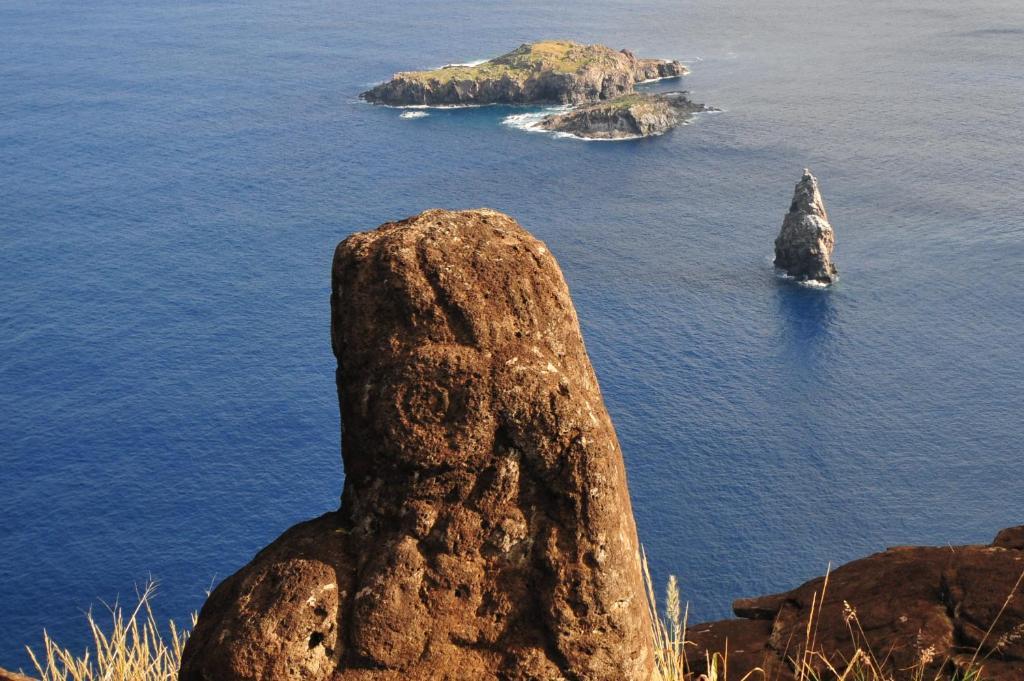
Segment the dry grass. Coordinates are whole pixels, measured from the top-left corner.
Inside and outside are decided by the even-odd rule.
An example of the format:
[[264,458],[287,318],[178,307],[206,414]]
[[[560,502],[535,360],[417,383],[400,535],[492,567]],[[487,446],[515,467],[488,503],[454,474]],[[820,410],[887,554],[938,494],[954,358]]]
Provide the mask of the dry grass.
[[688,670],[684,647],[686,639],[686,630],[688,615],[688,607],[680,614],[680,595],[675,575],[669,577],[666,593],[666,607],[664,615],[658,613],[657,600],[653,586],[645,551],[641,549],[642,567],[653,629],[656,666],[661,675],[662,681],[682,681],[690,676]]
[[[165,631],[158,625],[150,604],[156,589],[156,583],[151,581],[137,595],[137,605],[128,613],[117,603],[106,607],[111,622],[98,622],[91,611],[86,615],[94,647],[79,655],[60,645],[45,632],[43,650],[38,657],[30,647],[28,651],[41,681],[174,681],[177,677],[181,656],[189,631],[177,627],[172,620]],[[191,620],[194,627],[196,617],[194,613]]]
[[[968,663],[959,668],[949,659],[935,665],[934,651],[922,651],[918,664],[912,669],[896,670],[887,658],[879,659],[872,650],[854,608],[844,602],[844,620],[856,647],[849,659],[841,659],[827,653],[819,644],[817,637],[823,603],[830,579],[827,573],[820,595],[814,595],[803,642],[787,660],[797,681],[943,681],[951,678],[955,681],[985,681],[983,649],[993,630],[1024,581],[1023,572]],[[665,613],[659,613],[645,553],[642,555],[642,564],[653,627],[656,663],[661,681],[774,681],[763,669],[757,668],[736,679],[730,677],[728,667],[728,642],[724,651],[706,654],[704,675],[697,676],[689,669],[685,652],[686,647],[695,645],[686,641],[686,611],[680,616],[680,598],[676,577],[670,576],[667,587]]]

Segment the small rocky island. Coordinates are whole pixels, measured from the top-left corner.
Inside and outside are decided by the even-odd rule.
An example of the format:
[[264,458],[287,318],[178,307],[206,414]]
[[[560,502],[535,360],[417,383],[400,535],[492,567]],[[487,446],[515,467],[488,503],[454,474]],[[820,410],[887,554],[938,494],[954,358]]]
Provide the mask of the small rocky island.
[[451,65],[439,69],[397,73],[392,79],[359,95],[368,102],[394,106],[463,106],[493,104],[573,104],[609,99],[632,92],[636,83],[685,75],[689,70],[678,61],[638,58],[626,50],[617,51],[602,45],[586,45],[570,41],[543,41],[523,45],[509,53],[476,65]]
[[695,113],[716,110],[689,100],[687,92],[668,92],[664,93],[631,93],[608,100],[582,105],[564,113],[553,114],[543,119],[536,127],[553,132],[561,132],[588,139],[631,139],[661,134],[692,118]]
[[775,266],[798,281],[830,285],[838,279],[837,269],[831,258],[835,242],[834,230],[829,221],[816,178],[805,168],[802,178],[795,188],[794,196],[778,237],[775,241]]

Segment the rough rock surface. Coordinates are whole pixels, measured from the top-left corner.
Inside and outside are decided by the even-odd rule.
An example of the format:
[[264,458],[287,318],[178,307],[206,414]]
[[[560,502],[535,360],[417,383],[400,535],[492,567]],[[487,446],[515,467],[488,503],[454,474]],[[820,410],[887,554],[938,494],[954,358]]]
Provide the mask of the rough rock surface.
[[799,281],[810,281],[831,285],[838,277],[837,269],[831,259],[835,238],[815,177],[806,168],[801,180],[796,186],[792,202],[775,243],[775,265]]
[[[835,664],[850,659],[857,648],[870,648],[879,660],[885,659],[896,680],[911,679],[911,669],[924,665],[927,679],[950,679],[958,669],[966,669],[980,646],[976,661],[983,664],[985,681],[1024,680],[1024,597],[1018,581],[1024,569],[1024,526],[1002,531],[991,546],[927,547],[897,547],[848,564],[830,573],[816,630],[816,649],[824,652]],[[689,649],[690,664],[698,672],[703,672],[706,653],[724,652],[728,640],[730,678],[740,678],[757,667],[767,670],[769,679],[794,679],[791,661],[805,648],[807,622],[813,604],[823,591],[824,576],[786,593],[734,601],[733,610],[740,619],[698,624],[689,630],[688,637],[695,645]],[[864,633],[852,637],[847,614],[852,611]],[[1011,592],[1015,594],[999,615]]]
[[539,125],[542,129],[571,134],[578,137],[594,139],[630,139],[661,134],[692,118],[695,113],[715,110],[689,100],[687,92],[668,92],[655,94],[628,94],[610,100],[582,105],[565,113],[554,114],[543,119]]
[[512,52],[475,66],[451,66],[431,71],[404,72],[360,95],[369,102],[397,106],[433,106],[452,105],[577,103],[610,98],[633,91],[634,84],[647,80],[685,75],[689,70],[678,61],[638,58],[628,51],[617,51],[602,45],[584,45],[567,41],[550,41],[541,43],[524,44]]
[[509,217],[489,210],[453,212],[437,210],[349,237],[337,247],[333,267],[332,336],[343,427],[344,490],[341,509],[292,528],[216,589],[204,607],[184,654],[181,681],[498,679],[649,680],[653,672],[653,653],[635,530],[620,449],[583,344],[568,290],[552,253]]

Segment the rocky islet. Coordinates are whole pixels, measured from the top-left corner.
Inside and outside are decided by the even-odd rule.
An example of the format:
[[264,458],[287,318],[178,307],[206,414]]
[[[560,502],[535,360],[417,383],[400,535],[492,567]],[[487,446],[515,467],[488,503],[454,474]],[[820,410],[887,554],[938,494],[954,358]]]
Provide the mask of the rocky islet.
[[511,52],[479,64],[469,65],[452,65],[433,70],[403,72],[361,94],[361,98],[371,103],[395,106],[469,106],[493,104],[527,105],[574,104],[612,98],[632,92],[636,83],[685,75],[689,70],[678,61],[639,58],[627,50],[618,51],[603,45],[586,45],[564,39],[524,44]]
[[687,92],[667,92],[663,93],[633,93],[608,100],[581,105],[567,112],[549,115],[540,121],[537,127],[544,130],[568,134],[579,138],[612,140],[631,139],[660,135],[689,120],[696,114],[716,110],[690,100]]

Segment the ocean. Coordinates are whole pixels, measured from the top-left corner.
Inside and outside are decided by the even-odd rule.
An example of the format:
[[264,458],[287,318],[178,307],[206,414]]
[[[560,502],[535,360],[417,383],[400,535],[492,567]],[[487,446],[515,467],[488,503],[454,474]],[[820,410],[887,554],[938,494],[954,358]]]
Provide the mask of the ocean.
[[[1024,4],[1018,2],[796,0],[516,3],[445,0],[404,3],[251,0],[75,2],[8,0],[0,4],[0,463],[0,667],[28,667],[24,645],[40,646],[43,627],[73,649],[87,645],[84,611],[132,601],[136,585],[157,578],[156,614],[184,623],[211,588],[292,524],[337,507],[343,478],[329,328],[329,266],[335,244],[347,234],[432,208],[489,207],[509,213],[549,245],[566,274],[591,356],[623,448],[639,531],[659,585],[676,573],[694,622],[727,616],[733,598],[787,589],[834,566],[891,545],[987,542],[1002,527],[1024,522],[1024,363],[1024,133]],[[424,117],[359,102],[356,95],[397,71],[484,59],[544,38],[569,38],[687,62],[693,74],[648,88],[690,90],[694,99],[725,110],[651,140],[594,143],[523,131],[504,123],[525,111],[503,107],[423,111]],[[772,243],[804,167],[817,175],[837,236],[838,285],[823,291],[780,280],[771,267]]]

